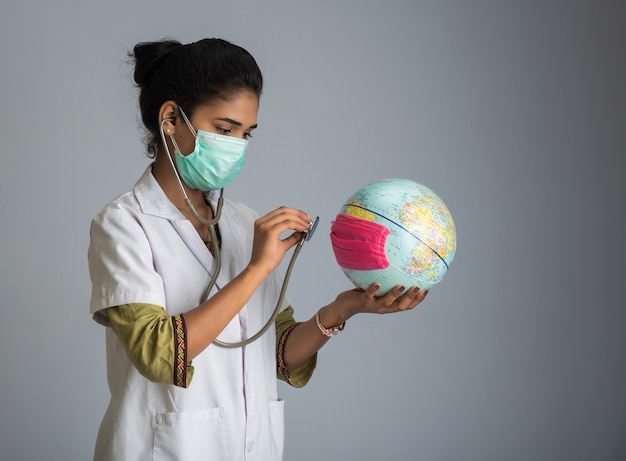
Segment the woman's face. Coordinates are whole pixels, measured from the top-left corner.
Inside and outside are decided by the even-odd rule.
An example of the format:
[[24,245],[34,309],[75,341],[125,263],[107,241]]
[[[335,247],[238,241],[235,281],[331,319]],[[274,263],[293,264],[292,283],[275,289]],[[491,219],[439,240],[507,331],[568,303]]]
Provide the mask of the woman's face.
[[[251,136],[251,132],[257,127],[257,118],[259,103],[256,94],[244,90],[227,101],[219,100],[215,103],[199,106],[195,110],[192,115],[186,113],[194,129],[243,139],[247,139]],[[182,117],[177,117],[175,124],[176,129],[175,136],[183,155],[191,153],[195,147],[195,138]]]

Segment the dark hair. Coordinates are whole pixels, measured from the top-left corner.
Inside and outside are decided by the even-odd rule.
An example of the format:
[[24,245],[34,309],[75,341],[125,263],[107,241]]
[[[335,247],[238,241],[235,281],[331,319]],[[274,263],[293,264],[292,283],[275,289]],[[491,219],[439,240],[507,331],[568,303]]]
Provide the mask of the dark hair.
[[147,131],[147,140],[148,156],[155,157],[160,140],[158,113],[163,103],[171,99],[182,107],[190,118],[199,105],[209,104],[217,100],[227,100],[243,90],[248,90],[260,97],[262,90],[262,75],[256,61],[245,49],[221,39],[212,38],[185,45],[175,40],[166,40],[138,43],[129,55],[135,62],[134,79],[140,90],[139,101],[142,121]]

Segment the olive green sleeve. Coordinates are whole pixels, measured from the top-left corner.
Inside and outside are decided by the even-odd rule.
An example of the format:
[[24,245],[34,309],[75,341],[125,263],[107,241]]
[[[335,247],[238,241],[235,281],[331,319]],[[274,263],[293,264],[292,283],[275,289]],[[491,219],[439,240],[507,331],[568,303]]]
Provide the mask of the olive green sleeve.
[[284,361],[284,346],[288,337],[291,332],[298,324],[295,320],[293,315],[295,310],[290,306],[277,315],[275,322],[277,343],[277,374],[278,378],[297,388],[305,386],[310,379],[316,366],[317,358],[317,353],[310,357],[304,364],[292,371],[288,370]]
[[106,311],[111,327],[119,339],[131,362],[143,376],[153,382],[176,385],[182,387],[189,387],[193,376],[193,366],[187,360],[187,345],[185,321],[183,314],[171,316],[162,307],[150,304],[133,303],[110,308]]

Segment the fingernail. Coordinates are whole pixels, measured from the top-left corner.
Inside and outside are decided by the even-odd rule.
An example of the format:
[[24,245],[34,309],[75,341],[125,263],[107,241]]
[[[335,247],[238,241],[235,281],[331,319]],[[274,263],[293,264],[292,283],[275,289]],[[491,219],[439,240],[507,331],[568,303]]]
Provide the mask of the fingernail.
[[375,291],[378,292],[380,290],[381,286],[379,283],[375,283],[374,286]]
[[424,298],[428,295],[429,291],[430,290],[425,290],[425,292],[423,298]]
[[398,288],[398,292],[400,293],[404,292],[405,288],[405,286],[401,286]]
[[418,294],[420,290],[419,287],[414,287],[412,291],[413,296],[414,295],[417,295]]

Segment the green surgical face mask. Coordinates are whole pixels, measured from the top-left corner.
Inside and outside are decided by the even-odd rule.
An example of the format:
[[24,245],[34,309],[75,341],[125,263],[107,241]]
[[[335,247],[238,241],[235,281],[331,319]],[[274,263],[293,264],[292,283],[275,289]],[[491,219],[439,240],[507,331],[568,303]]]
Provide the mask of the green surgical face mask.
[[247,140],[199,130],[195,131],[184,112],[179,108],[184,120],[195,138],[195,149],[189,155],[183,155],[180,151],[174,137],[170,137],[175,148],[176,163],[181,177],[188,186],[202,191],[217,190],[221,189],[232,182],[239,174],[244,164],[248,141]]

